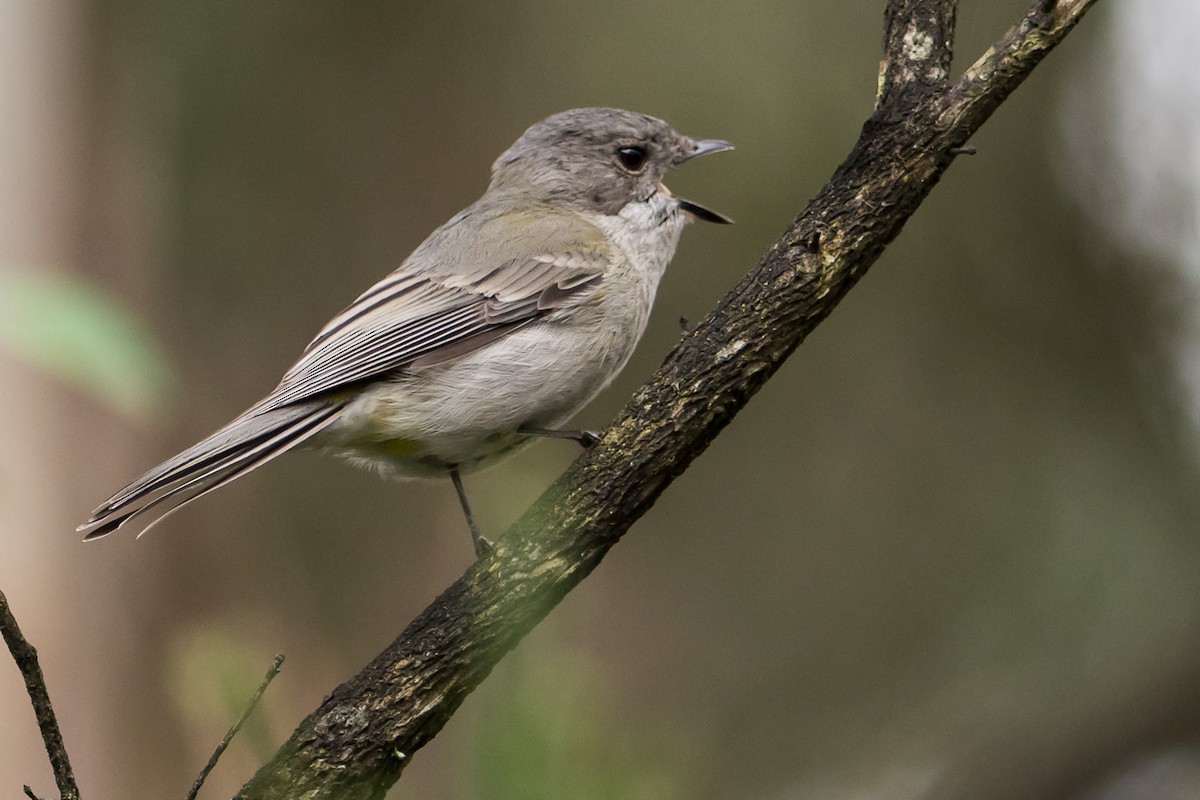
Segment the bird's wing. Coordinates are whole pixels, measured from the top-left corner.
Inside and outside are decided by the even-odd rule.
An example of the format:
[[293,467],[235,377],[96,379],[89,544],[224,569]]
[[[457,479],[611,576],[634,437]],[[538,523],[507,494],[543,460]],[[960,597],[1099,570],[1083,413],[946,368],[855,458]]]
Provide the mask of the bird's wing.
[[[608,261],[608,250],[598,230],[576,217],[566,227],[535,219],[531,225],[519,225],[520,234],[498,241],[495,236],[478,238],[497,243],[489,252],[475,252],[468,237],[479,231],[457,231],[450,247],[440,246],[436,233],[402,267],[371,288],[325,326],[274,391],[247,414],[278,408],[417,363],[430,364],[466,354],[552,311],[578,303],[598,287]],[[586,224],[588,236],[570,228]],[[453,241],[465,242],[463,247],[453,248]],[[513,255],[522,249],[535,255]],[[438,258],[447,252],[454,254],[444,261]],[[550,237],[537,228],[550,229]]]

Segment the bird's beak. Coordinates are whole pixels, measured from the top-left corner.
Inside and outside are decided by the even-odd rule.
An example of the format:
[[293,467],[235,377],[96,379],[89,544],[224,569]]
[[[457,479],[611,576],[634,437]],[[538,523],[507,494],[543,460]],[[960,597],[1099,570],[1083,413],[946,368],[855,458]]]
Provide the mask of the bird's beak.
[[[674,164],[678,165],[695,157],[734,149],[734,145],[727,141],[716,139],[706,139],[693,141],[694,148],[688,152],[675,158]],[[732,224],[733,220],[727,216],[704,207],[692,201],[682,198],[677,198],[679,208],[698,220],[722,224]]]
[[708,154],[732,150],[734,149],[734,145],[728,141],[715,139],[693,140],[694,149],[676,157],[673,163],[677,165],[696,157]]
[[679,209],[689,214],[695,218],[704,221],[722,224],[731,224],[734,222],[730,217],[702,206],[686,199],[677,197]]

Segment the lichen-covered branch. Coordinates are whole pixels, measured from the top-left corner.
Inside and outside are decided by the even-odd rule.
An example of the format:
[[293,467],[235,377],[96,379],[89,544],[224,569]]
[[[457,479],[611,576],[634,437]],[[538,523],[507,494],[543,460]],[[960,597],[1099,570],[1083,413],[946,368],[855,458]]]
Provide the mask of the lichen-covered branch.
[[911,88],[920,91],[925,91],[944,83],[950,73],[957,0],[896,0],[889,3],[885,12],[884,55],[881,61],[879,83],[877,91],[876,108],[895,102],[898,94]]
[[963,144],[1093,4],[1095,0],[1038,0],[1025,17],[955,84],[947,79],[955,2],[891,0],[879,104],[849,155],[826,185],[736,287],[677,347],[647,384],[641,388],[598,444],[571,467],[497,544],[494,554],[478,562],[418,617],[383,653],[330,695],[239,793],[244,798],[379,798],[398,777],[414,752],[430,740],[500,659],[597,565],[607,551],[725,426],[866,271],[931,190]]
[[[23,678],[26,690],[31,702],[62,800],[78,800],[79,793],[67,753],[38,660],[36,649],[24,637],[3,593],[0,591],[0,633]],[[32,795],[31,790],[26,786],[26,795]]]
[[1070,32],[1096,0],[1042,0],[1034,3],[1025,16],[968,68],[945,100],[945,115],[950,119],[955,119],[960,127],[966,126],[982,114],[984,119],[1019,85],[1038,63]]

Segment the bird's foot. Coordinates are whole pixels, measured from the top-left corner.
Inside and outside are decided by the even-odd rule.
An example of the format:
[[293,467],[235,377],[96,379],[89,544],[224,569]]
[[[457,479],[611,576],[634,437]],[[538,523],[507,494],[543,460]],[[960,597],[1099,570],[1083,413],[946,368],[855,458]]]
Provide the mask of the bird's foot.
[[492,541],[478,534],[478,531],[472,531],[472,538],[477,559],[481,559],[494,553],[495,546]]
[[585,449],[589,449],[601,441],[601,434],[591,430],[563,430],[522,427],[518,432],[526,435],[573,440]]

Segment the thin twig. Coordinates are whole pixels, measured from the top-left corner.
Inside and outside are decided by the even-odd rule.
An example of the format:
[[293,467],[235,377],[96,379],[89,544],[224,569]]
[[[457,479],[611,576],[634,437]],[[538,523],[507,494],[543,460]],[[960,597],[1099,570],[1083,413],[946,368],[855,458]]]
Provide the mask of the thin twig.
[[26,796],[32,800],[41,800],[33,791],[28,785],[23,785],[23,790]]
[[237,734],[254,710],[268,687],[280,671],[281,666],[285,659],[284,655],[278,654],[274,659],[252,697],[240,716],[217,746],[197,777],[186,796],[185,800],[194,800],[202,786],[233,738]]
[[[0,591],[0,632],[24,680],[26,691],[31,701],[60,795],[61,800],[79,800],[79,793],[41,669],[38,662],[36,648],[25,639],[2,591]],[[25,785],[25,793],[31,798],[36,798],[31,789]]]

